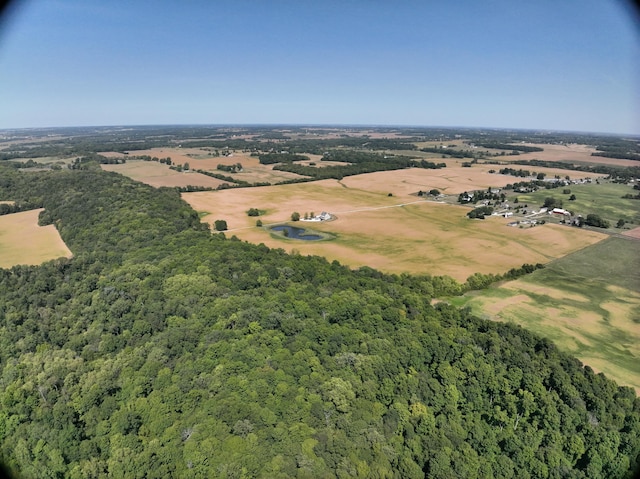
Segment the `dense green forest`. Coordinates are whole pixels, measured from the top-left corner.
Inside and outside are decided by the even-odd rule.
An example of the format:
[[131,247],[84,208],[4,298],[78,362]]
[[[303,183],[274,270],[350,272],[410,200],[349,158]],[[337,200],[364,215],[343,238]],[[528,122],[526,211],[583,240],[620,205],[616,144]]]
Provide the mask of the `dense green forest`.
[[0,271],[0,458],[17,477],[34,478],[201,478],[286,477],[331,478],[631,478],[640,454],[640,402],[631,388],[621,387],[560,351],[550,342],[513,325],[483,321],[444,303],[432,306],[434,296],[454,293],[462,286],[447,278],[385,275],[369,268],[354,270],[318,257],[305,257],[211,233],[174,189],[149,187],[85,162],[76,170],[26,173],[0,166],[0,199],[43,206],[42,224],[55,224],[75,257]]

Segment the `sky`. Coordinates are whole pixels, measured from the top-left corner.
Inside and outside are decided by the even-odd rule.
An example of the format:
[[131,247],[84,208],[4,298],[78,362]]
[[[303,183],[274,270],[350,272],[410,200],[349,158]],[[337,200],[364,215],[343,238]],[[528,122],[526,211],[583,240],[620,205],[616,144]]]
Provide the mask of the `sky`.
[[0,128],[75,126],[186,124],[265,124],[446,126],[532,129],[615,133],[640,135],[640,28],[636,10],[622,0],[537,0],[529,3],[510,0],[115,0],[25,0],[12,3],[0,22]]

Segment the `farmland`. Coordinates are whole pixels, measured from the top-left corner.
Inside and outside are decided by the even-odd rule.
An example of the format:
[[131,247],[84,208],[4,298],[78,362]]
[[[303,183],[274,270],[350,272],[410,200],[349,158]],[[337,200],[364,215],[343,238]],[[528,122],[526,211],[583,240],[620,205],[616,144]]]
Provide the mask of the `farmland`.
[[[507,221],[501,217],[493,217],[483,221],[473,221],[466,218],[467,207],[422,200],[412,194],[418,190],[438,187],[450,189],[453,194],[463,190],[472,183],[456,185],[455,175],[473,175],[466,167],[457,172],[452,168],[443,170],[405,170],[358,175],[340,180],[325,180],[311,183],[183,194],[184,198],[211,223],[218,219],[226,220],[231,234],[247,241],[298,251],[303,254],[320,255],[356,267],[365,265],[389,272],[427,273],[434,275],[449,275],[462,281],[474,273],[501,273],[525,263],[545,263],[605,238],[601,233],[554,225],[547,225],[523,229],[506,227]],[[337,239],[327,242],[304,242],[272,237],[267,230],[255,226],[256,218],[247,216],[246,211],[257,207],[266,211],[260,219],[265,226],[288,221],[292,212],[305,213],[327,211],[337,216],[337,221],[313,223],[313,228],[335,235]],[[483,186],[483,181],[495,180],[497,175],[476,175],[475,184]]]
[[59,233],[53,225],[43,226],[38,226],[38,215],[43,210],[40,209],[0,216],[0,268],[7,268],[20,264],[35,265],[43,262],[61,257],[71,257],[71,253],[60,237]]
[[624,159],[612,158],[606,158],[598,156],[591,156],[597,150],[591,146],[575,144],[536,144],[528,143],[527,146],[541,147],[545,151],[539,152],[525,153],[511,158],[518,160],[531,160],[536,159],[544,161],[560,161],[579,164],[601,164],[623,166],[637,166],[638,161]]
[[[247,153],[235,152],[231,153],[227,156],[216,156],[212,151],[196,148],[156,148],[145,150],[131,150],[129,155],[136,156],[146,155],[151,157],[164,158],[169,157],[174,165],[183,165],[188,164],[191,170],[202,170],[222,174],[250,183],[274,183],[301,178],[301,176],[290,172],[273,170],[273,165],[261,165],[258,158]],[[154,166],[145,167],[138,165],[137,167],[127,166],[129,163],[136,164],[141,162],[127,159],[127,163],[123,165],[102,165],[105,170],[120,172],[138,181],[144,182],[153,186],[186,186],[182,180],[176,178],[180,173],[170,170],[168,166],[154,162],[144,162]],[[214,188],[225,182],[203,175],[198,175],[189,184],[196,186],[209,186]],[[217,169],[217,165],[234,165],[240,163],[243,168],[242,172],[231,175]],[[117,158],[128,158],[121,154],[113,152],[107,152],[102,155]]]
[[[618,220],[622,219],[629,223],[640,224],[640,200],[623,198],[625,194],[637,194],[638,191],[627,185],[605,182],[599,184],[589,184],[571,185],[565,188],[556,188],[552,190],[540,190],[534,193],[517,195],[520,202],[542,205],[547,197],[552,197],[563,201],[563,208],[585,216],[589,214],[596,214],[609,221],[613,227]],[[571,193],[562,193],[567,188]],[[571,195],[575,195],[575,200],[570,200]]]
[[101,165],[105,171],[111,171],[119,173],[129,177],[135,180],[143,182],[155,187],[185,187],[189,185],[215,188],[224,183],[224,181],[194,172],[179,172],[171,169],[167,166],[156,162],[151,162],[136,160],[129,161],[123,164],[109,164]]
[[544,269],[522,278],[491,287],[483,291],[469,293],[464,297],[451,300],[455,305],[471,307],[473,312],[481,317],[515,323],[552,339],[559,347],[571,353],[596,370],[605,373],[619,382],[634,387],[640,394],[640,248],[640,241],[632,239],[610,238],[604,241],[552,262]]

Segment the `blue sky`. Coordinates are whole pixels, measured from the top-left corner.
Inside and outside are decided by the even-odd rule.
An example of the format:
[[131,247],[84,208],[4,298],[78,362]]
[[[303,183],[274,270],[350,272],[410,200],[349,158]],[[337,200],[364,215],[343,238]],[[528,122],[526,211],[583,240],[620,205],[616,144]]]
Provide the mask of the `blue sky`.
[[640,33],[635,13],[618,0],[538,0],[529,3],[510,0],[467,1],[391,0],[209,0],[166,1],[162,0],[26,0],[15,4],[0,24],[0,128],[62,126],[160,124],[321,124],[455,126],[545,129],[640,134]]

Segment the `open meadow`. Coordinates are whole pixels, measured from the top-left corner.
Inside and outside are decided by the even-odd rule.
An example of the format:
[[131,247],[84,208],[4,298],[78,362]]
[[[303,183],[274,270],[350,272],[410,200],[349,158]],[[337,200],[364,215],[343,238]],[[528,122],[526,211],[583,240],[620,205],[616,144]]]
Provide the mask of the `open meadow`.
[[[219,219],[226,220],[229,229],[228,234],[247,241],[311,255],[320,255],[354,267],[369,266],[386,272],[447,275],[463,281],[473,273],[503,273],[524,263],[546,263],[607,237],[600,233],[550,224],[529,228],[507,227],[508,220],[501,217],[492,217],[485,220],[469,220],[466,215],[470,208],[424,200],[412,194],[421,189],[440,188],[448,193],[458,193],[474,185],[485,187],[481,179],[494,180],[491,184],[495,186],[496,175],[476,171],[477,177],[465,184],[456,174],[462,174],[467,178],[473,178],[473,169],[461,168],[457,173],[453,169],[433,170],[412,169],[352,176],[339,181],[327,180],[309,183],[209,192],[186,193],[182,196],[195,210],[205,214],[203,220],[212,224]],[[296,225],[332,234],[337,238],[330,241],[301,241],[272,236],[266,228],[256,227],[257,217],[249,217],[246,213],[251,207],[265,211],[259,218],[264,226],[288,222],[293,212],[315,214],[325,211],[337,216],[336,221],[308,223],[302,222]]]
[[0,216],[0,268],[9,268],[18,264],[36,265],[46,261],[63,257],[70,258],[72,254],[63,241],[54,225],[38,226],[38,217],[42,209],[35,210],[27,211]]
[[553,340],[562,349],[573,354],[595,370],[603,372],[620,383],[634,387],[640,394],[640,241],[636,239],[610,238],[604,241],[552,262],[544,269],[518,279],[493,286],[488,289],[469,293],[463,297],[450,299],[452,303],[459,306],[469,306],[476,315],[489,319],[513,322]]

